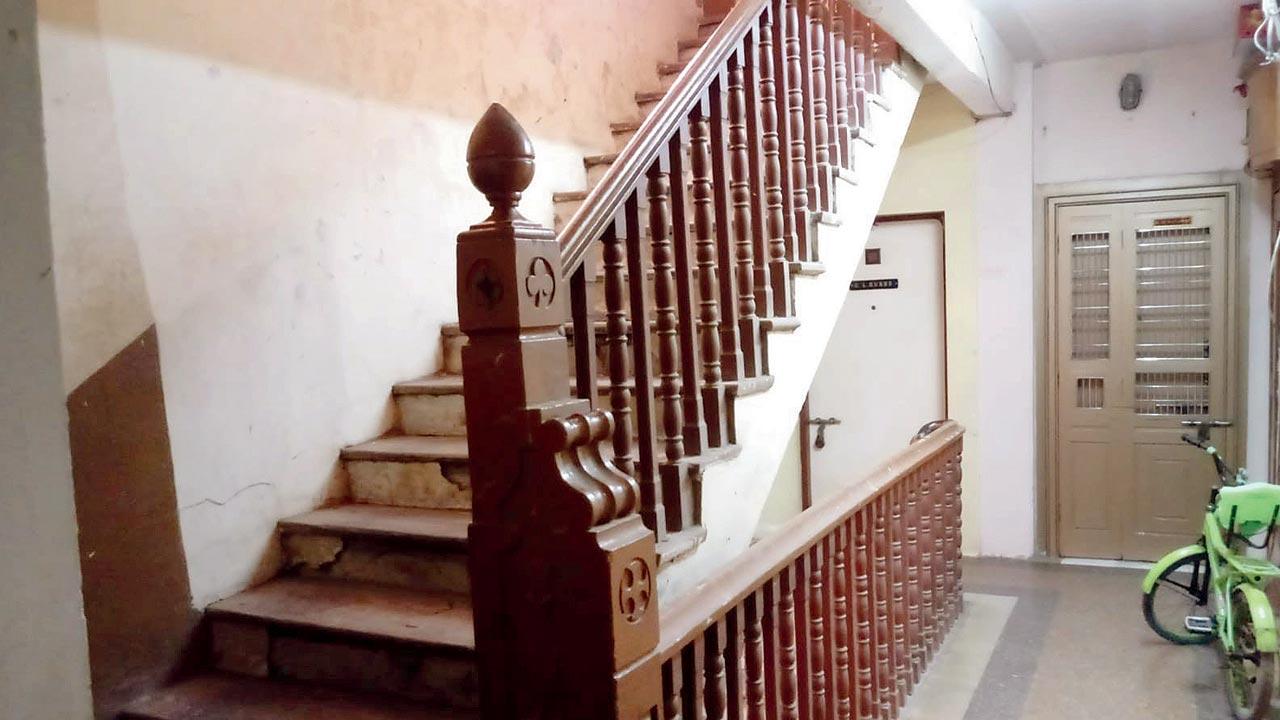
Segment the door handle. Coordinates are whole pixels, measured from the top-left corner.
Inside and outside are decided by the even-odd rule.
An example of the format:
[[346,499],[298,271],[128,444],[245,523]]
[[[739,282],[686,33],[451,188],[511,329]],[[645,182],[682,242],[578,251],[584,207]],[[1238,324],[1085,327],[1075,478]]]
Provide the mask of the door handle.
[[830,418],[813,418],[808,421],[809,425],[817,426],[817,431],[814,443],[814,447],[819,450],[825,448],[825,431],[828,426],[837,425],[843,423],[840,419],[832,417]]
[[1210,436],[1210,430],[1216,428],[1221,428],[1230,427],[1234,424],[1232,420],[1220,419],[1208,419],[1204,420],[1185,420],[1181,422],[1181,426],[1197,428],[1196,438],[1201,444],[1208,443]]

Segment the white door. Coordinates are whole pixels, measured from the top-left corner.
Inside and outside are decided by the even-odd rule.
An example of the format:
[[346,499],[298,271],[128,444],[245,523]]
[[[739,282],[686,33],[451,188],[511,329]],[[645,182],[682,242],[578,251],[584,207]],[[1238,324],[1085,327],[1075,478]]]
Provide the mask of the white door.
[[[945,306],[943,272],[943,225],[937,220],[878,222],[871,233],[863,263],[857,271],[810,392],[811,418],[837,418],[841,424],[824,427],[824,447],[811,447],[814,503],[858,479],[905,446],[923,424],[946,416]],[[810,435],[815,442],[821,428],[813,426]]]

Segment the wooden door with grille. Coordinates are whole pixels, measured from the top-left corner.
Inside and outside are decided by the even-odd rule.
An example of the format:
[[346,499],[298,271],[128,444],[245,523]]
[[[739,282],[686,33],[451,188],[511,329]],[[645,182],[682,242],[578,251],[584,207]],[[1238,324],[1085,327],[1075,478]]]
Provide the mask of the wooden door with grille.
[[[1208,491],[1216,476],[1202,454],[1179,441],[1185,420],[1232,419],[1230,395],[1228,257],[1225,198],[1213,197],[1060,207],[1056,241],[1057,456],[1059,553],[1075,557],[1151,560],[1198,537]],[[1214,440],[1229,453],[1235,449],[1234,431],[1216,430]]]

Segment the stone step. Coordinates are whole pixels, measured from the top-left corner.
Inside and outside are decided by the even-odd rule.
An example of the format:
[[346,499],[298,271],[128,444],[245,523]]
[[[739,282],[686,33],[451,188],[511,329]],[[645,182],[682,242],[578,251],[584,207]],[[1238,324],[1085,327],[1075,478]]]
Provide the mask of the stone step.
[[640,113],[640,117],[646,117],[657,105],[666,94],[666,90],[660,90],[656,91],[644,91],[635,93],[634,97]]
[[705,44],[706,40],[705,36],[691,39],[683,39],[679,40],[677,45],[678,55],[678,60],[682,62],[686,62],[692,59]]
[[727,13],[718,14],[705,15],[699,20],[698,37],[704,40],[710,37],[710,36],[727,16]]
[[428,437],[407,435],[385,437],[343,449],[341,455],[350,476],[352,499],[358,503],[438,509],[465,509],[471,506],[471,490],[467,462],[467,445],[465,437]]
[[657,68],[661,85],[664,91],[669,90],[673,85],[675,80],[688,64],[687,62],[660,62]]
[[342,689],[381,692],[412,698],[436,707],[474,709],[478,704],[472,612],[468,596],[454,593],[430,593],[415,589],[321,578],[280,577],[208,607],[214,664],[218,670],[252,676],[315,682]]
[[471,516],[467,510],[437,510],[351,503],[321,509],[283,520],[279,523],[288,571],[299,575],[378,583],[435,592],[468,593],[470,588],[467,561],[467,534]]
[[589,188],[598,184],[612,164],[618,157],[617,153],[586,156],[584,159],[584,165],[587,175],[587,184]]
[[121,720],[468,720],[479,717],[478,713],[462,711],[430,711],[419,702],[355,692],[348,692],[309,683],[269,680],[219,673],[207,673],[190,678],[147,695],[129,706],[120,716]]
[[460,392],[455,392],[444,374],[444,380],[438,381],[433,376],[398,384],[392,389],[400,417],[400,427],[403,433],[411,435],[461,437],[466,435],[465,409]]

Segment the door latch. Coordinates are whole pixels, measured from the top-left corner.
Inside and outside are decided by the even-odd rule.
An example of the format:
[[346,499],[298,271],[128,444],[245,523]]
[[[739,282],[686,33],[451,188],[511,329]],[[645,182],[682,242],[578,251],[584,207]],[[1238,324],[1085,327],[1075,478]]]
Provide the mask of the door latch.
[[830,418],[813,418],[808,421],[810,425],[817,426],[817,431],[814,443],[814,447],[819,450],[825,448],[825,431],[828,426],[837,425],[841,424],[842,420],[832,417]]

